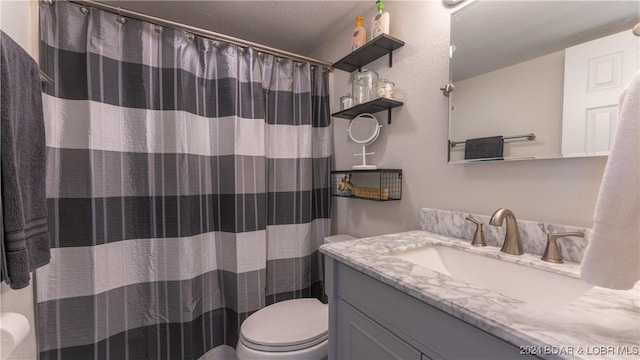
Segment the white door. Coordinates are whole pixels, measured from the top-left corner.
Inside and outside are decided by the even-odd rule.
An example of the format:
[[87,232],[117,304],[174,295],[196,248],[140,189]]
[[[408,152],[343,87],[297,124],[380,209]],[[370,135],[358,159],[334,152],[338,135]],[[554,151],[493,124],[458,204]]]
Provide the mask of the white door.
[[630,79],[640,66],[640,39],[629,30],[628,30],[565,49],[565,56],[562,144],[562,155],[567,156],[608,155],[615,130],[617,121],[618,100],[619,96]]

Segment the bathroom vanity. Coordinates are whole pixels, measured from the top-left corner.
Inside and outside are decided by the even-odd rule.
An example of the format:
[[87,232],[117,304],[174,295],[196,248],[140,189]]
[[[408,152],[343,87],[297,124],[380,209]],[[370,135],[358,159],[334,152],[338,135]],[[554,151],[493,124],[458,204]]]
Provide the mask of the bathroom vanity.
[[[583,358],[587,359],[638,358],[640,345],[640,291],[636,288],[626,291],[615,291],[592,286],[579,280],[579,265],[575,263],[553,264],[540,261],[540,256],[526,253],[519,256],[500,253],[497,247],[472,247],[468,240],[421,230],[324,245],[320,249],[326,260],[326,290],[330,305],[330,359],[386,358],[409,359],[450,359]],[[522,283],[514,282],[508,285],[515,293],[507,295],[494,289],[491,282],[481,286],[474,281],[444,274],[410,259],[411,253],[427,248],[441,249],[471,256],[460,274],[473,273],[479,278],[504,276],[506,281],[514,281],[515,272],[500,270],[503,262],[523,267]],[[475,260],[480,257],[495,261],[502,275],[491,272],[486,264]],[[529,270],[543,273],[539,279],[527,277]],[[557,278],[569,282],[556,284]]]
[[519,348],[440,310],[337,261],[329,260],[327,264],[327,294],[330,299],[330,344],[336,344],[330,348],[330,358],[341,359],[458,359],[468,358],[505,359],[519,357]]

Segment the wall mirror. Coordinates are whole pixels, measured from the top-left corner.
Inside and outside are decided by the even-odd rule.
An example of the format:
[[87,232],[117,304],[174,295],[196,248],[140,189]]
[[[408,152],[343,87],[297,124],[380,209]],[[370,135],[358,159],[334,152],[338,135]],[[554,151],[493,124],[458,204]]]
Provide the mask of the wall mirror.
[[[468,3],[451,14],[450,81],[455,87],[449,95],[449,163],[463,163],[471,161],[559,158],[607,155],[617,119],[618,97],[632,76],[640,67],[640,37],[634,35],[631,30],[640,20],[640,1],[495,1],[477,0]],[[501,137],[500,154],[491,155],[491,150],[496,144],[484,143],[476,138],[497,138]],[[484,155],[474,156],[476,149],[484,149]]]

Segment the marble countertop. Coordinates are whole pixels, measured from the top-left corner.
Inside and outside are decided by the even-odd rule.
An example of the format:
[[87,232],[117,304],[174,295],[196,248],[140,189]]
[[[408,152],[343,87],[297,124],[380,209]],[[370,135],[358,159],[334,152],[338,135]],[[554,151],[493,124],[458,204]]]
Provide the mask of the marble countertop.
[[[412,231],[350,241],[321,245],[320,251],[330,257],[467,322],[540,357],[546,358],[617,359],[640,359],[640,287],[623,292],[594,286],[577,300],[560,309],[548,309],[532,308],[523,302],[483,288],[463,282],[448,276],[394,257],[393,253],[435,244],[457,248],[574,277],[579,278],[579,265],[574,263],[554,264],[541,261],[538,255],[525,254],[518,256],[501,253],[497,247],[490,246],[481,248],[471,246],[469,242],[446,236],[423,231]],[[544,291],[544,284],[530,284]]]

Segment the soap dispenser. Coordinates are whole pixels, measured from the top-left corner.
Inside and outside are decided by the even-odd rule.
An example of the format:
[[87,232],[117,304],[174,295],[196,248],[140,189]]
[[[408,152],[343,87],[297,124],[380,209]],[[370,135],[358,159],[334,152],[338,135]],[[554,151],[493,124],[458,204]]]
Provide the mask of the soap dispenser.
[[356,16],[356,22],[355,27],[352,33],[351,42],[351,51],[354,51],[366,43],[366,33],[362,25],[363,16]]
[[389,12],[384,10],[384,5],[381,0],[376,0],[377,6],[377,12],[372,21],[371,35],[371,39],[372,39],[382,34],[389,34],[390,16]]

